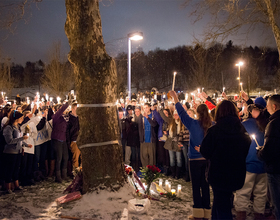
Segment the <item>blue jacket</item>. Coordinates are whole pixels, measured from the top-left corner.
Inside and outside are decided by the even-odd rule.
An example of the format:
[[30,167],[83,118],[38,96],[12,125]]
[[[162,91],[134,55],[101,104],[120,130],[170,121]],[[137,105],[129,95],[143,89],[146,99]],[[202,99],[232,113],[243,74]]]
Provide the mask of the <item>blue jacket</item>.
[[[255,141],[253,140],[252,140],[248,154],[246,160],[246,169],[247,171],[252,173],[256,173],[260,174],[261,173],[265,173],[264,162],[258,159],[257,152],[257,148],[256,150],[257,145]],[[256,119],[252,118],[250,118],[242,122],[243,125],[250,136],[254,134],[259,145],[262,146],[264,145],[264,133],[259,130],[257,124]]]
[[195,146],[200,146],[204,137],[204,131],[199,121],[194,119],[190,117],[189,116],[182,106],[181,103],[176,103],[175,107],[182,122],[189,131],[190,135],[190,140],[188,153],[188,157],[191,159],[203,158],[203,157],[200,153],[195,150]]

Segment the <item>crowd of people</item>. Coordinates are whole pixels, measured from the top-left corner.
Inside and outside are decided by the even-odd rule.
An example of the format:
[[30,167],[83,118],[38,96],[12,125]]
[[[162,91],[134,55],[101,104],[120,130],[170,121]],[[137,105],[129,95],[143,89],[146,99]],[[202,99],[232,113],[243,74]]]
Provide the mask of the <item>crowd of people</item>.
[[0,186],[2,190],[6,190],[7,193],[12,194],[16,191],[23,189],[23,186],[32,185],[45,179],[53,181],[53,176],[56,182],[60,183],[64,180],[68,180],[73,177],[73,173],[78,171],[81,166],[81,162],[80,151],[76,143],[80,128],[78,116],[76,112],[77,108],[77,103],[72,95],[69,95],[69,99],[62,104],[61,103],[55,104],[49,101],[40,101],[37,94],[33,103],[31,104],[17,100],[17,102],[12,104],[7,104],[1,109],[0,118],[1,122],[0,145]]
[[[232,210],[233,205],[237,213],[236,219],[240,220],[245,219],[250,210],[249,205],[253,201],[254,219],[265,219],[264,215],[266,206],[270,203],[273,207],[275,219],[280,219],[279,211],[280,207],[280,128],[279,124],[280,116],[280,95],[275,95],[263,97],[259,96],[253,100],[242,90],[238,96],[230,98],[223,92],[221,97],[210,97],[204,92],[199,91],[189,97],[180,92],[169,91],[169,93],[155,93],[151,94],[145,93],[132,94],[131,100],[121,93],[118,102],[118,110],[120,123],[124,162],[133,166],[137,171],[141,166],[152,165],[157,165],[166,175],[170,175],[175,178],[184,178],[192,183],[193,203],[193,214],[189,219],[233,219]],[[210,204],[210,184],[214,196],[213,205]]]

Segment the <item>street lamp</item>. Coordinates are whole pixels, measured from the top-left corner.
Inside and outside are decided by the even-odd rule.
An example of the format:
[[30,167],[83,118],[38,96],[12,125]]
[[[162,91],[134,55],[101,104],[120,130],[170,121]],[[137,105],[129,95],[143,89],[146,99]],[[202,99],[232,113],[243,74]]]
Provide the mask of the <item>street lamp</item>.
[[239,81],[239,92],[240,90],[240,84],[241,86],[240,82],[241,78],[240,77],[240,68],[244,63],[240,61],[239,63],[235,64],[235,66],[238,66],[238,78],[237,78]]
[[138,41],[138,40],[142,40],[143,38],[143,33],[141,32],[133,32],[135,33],[131,33],[127,35],[128,39],[128,79],[127,83],[128,93],[129,100],[131,100],[131,40]]

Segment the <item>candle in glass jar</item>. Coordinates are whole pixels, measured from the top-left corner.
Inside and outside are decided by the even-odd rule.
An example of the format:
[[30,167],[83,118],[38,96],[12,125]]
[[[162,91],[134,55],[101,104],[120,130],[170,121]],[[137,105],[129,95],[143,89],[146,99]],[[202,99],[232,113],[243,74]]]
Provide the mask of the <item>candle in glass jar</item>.
[[182,186],[179,184],[177,187],[177,195],[179,196],[180,195]]
[[159,186],[162,187],[163,180],[161,179],[159,179]]
[[174,189],[171,190],[172,195],[175,195],[176,190]]

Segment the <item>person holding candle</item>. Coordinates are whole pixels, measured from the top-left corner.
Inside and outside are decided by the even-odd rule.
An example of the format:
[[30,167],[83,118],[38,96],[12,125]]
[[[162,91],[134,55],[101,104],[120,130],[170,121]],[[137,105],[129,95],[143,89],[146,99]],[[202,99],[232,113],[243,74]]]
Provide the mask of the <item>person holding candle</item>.
[[265,165],[265,169],[267,173],[268,183],[272,201],[274,208],[274,212],[276,219],[280,219],[280,160],[280,125],[279,127],[280,121],[280,95],[273,95],[268,98],[267,105],[267,110],[271,116],[265,130],[265,137],[264,146],[258,153],[259,158],[264,161]]
[[19,185],[19,173],[22,154],[23,150],[23,146],[30,147],[32,146],[23,141],[29,138],[26,134],[24,137],[21,131],[19,125],[23,120],[23,114],[15,110],[9,115],[9,118],[3,128],[3,134],[6,143],[3,152],[4,154],[6,170],[5,175],[5,181],[7,193],[12,194],[12,182],[14,182],[15,190],[20,190],[24,189]]
[[209,128],[207,133],[202,142],[201,147],[197,146],[196,149],[201,153],[203,157],[209,160],[209,166],[207,170],[207,175],[206,177],[213,190],[214,197],[212,209],[212,219],[233,219],[231,210],[232,206],[231,201],[233,191],[237,190],[242,188],[245,180],[246,172],[246,158],[251,144],[251,140],[244,127],[239,120],[237,108],[232,101],[224,100],[218,104],[216,109],[215,120],[216,124]]
[[178,99],[176,92],[172,91],[168,91],[174,100],[176,109],[180,118],[182,122],[186,127],[189,131],[190,135],[190,142],[188,154],[189,158],[190,166],[190,175],[192,183],[193,201],[194,202],[193,209],[193,215],[188,218],[200,219],[204,218],[209,220],[211,218],[210,195],[209,185],[205,178],[205,173],[207,165],[206,159],[197,151],[196,151],[195,147],[200,145],[208,129],[212,124],[212,122],[206,105],[202,104],[197,107],[198,120],[194,119],[190,117],[182,106]]
[[264,163],[258,159],[257,154],[257,146],[259,145],[263,146],[264,140],[264,134],[266,123],[260,123],[260,117],[257,119],[253,118],[249,113],[249,118],[243,121],[242,123],[249,135],[253,137],[248,154],[246,158],[246,176],[244,184],[241,189],[236,191],[235,204],[235,209],[237,212],[237,220],[245,220],[248,209],[250,203],[251,195],[254,194],[253,203],[253,207],[255,219],[263,219],[264,217],[265,208],[267,196],[267,175],[264,168]]
[[151,106],[149,103],[145,103],[144,108],[144,114],[139,116],[137,121],[139,129],[140,147],[140,155],[142,166],[145,167],[148,165],[156,165],[156,134],[154,128],[157,124],[157,123],[151,111]]
[[171,118],[171,114],[169,109],[161,109],[158,113],[157,109],[153,108],[151,108],[155,119],[157,122],[159,126],[158,131],[158,135],[157,154],[157,165],[164,168],[162,170],[164,171],[165,175],[168,175],[169,173],[170,162],[169,159],[169,151],[164,148],[165,141],[167,140],[168,122],[167,122],[161,117]]

